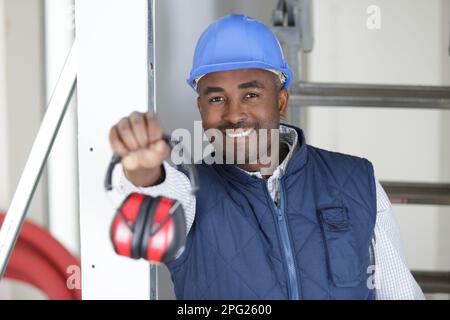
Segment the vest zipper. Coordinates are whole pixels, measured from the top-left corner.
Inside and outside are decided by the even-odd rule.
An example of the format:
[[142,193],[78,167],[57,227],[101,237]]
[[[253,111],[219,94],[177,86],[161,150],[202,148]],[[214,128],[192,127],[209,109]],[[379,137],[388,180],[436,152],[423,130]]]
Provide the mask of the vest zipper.
[[282,184],[280,179],[278,179],[279,187],[277,191],[276,197],[276,204],[271,200],[272,205],[275,211],[277,218],[277,224],[281,236],[281,240],[288,271],[288,275],[289,285],[291,296],[290,298],[294,300],[299,300],[299,295],[297,273],[296,271],[293,252],[288,232],[287,222],[285,214],[284,201]]

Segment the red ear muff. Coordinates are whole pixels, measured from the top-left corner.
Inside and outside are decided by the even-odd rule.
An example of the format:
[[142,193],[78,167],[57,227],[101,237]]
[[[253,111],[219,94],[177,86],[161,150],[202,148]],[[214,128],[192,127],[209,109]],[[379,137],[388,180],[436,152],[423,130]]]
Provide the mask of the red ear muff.
[[154,206],[154,199],[149,196],[144,196],[140,206],[139,210],[134,226],[133,236],[131,246],[131,257],[134,259],[138,259],[142,257],[141,252],[142,252],[141,245],[146,223],[149,215],[152,211],[152,207]]
[[164,197],[153,197],[135,193],[131,193],[123,202],[117,211],[111,227],[111,239],[115,250],[117,254],[136,259],[143,258],[155,263],[166,263],[173,260],[179,249],[184,245],[186,238],[186,228],[184,212],[180,203],[171,199]]
[[111,240],[117,254],[129,257],[133,257],[132,251],[132,245],[135,234],[135,224],[141,208],[141,205],[145,197],[144,195],[136,193],[132,193],[125,199],[117,210],[112,223],[111,230]]
[[186,228],[184,212],[180,203],[171,199],[164,197],[157,197],[155,200],[156,205],[148,219],[142,240],[142,257],[150,261],[166,263],[174,259],[177,252],[184,244],[186,240]]
[[[186,228],[185,215],[181,203],[166,197],[154,197],[137,193],[132,193],[125,199],[117,210],[112,222],[110,233],[112,244],[117,254],[135,259],[143,258],[155,263],[166,263],[172,261],[175,257],[177,253],[184,245],[186,241]],[[113,154],[107,173],[105,180],[105,186],[106,190],[112,190],[112,172],[115,165],[122,160],[119,156]],[[193,165],[181,165],[180,168],[187,172],[192,186],[192,194],[194,194],[198,188],[197,180],[197,173]],[[171,146],[172,144],[168,136],[164,134],[164,138]]]

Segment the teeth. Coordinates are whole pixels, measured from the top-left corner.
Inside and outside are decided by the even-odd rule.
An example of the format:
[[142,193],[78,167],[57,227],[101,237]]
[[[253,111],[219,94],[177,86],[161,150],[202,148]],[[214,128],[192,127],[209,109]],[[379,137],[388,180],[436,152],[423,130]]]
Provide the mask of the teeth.
[[244,131],[232,133],[233,132],[229,132],[233,130],[226,130],[226,136],[230,137],[231,138],[236,138],[245,137],[249,135],[253,130],[253,128],[251,128]]

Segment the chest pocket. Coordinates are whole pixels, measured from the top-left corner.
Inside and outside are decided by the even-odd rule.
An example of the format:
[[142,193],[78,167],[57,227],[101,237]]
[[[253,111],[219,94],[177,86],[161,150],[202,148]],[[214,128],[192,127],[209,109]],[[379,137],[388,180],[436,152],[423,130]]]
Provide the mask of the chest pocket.
[[335,286],[340,287],[350,287],[357,286],[364,279],[364,275],[362,263],[362,259],[359,257],[357,248],[358,244],[352,226],[351,221],[349,217],[347,208],[343,207],[326,207],[318,210],[319,220],[326,250],[328,272]]

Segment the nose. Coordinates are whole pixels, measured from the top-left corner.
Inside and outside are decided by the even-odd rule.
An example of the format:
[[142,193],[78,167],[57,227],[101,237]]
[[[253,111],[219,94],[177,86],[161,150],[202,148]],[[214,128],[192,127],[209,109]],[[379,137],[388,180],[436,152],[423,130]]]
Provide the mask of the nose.
[[227,104],[226,106],[226,110],[223,116],[223,120],[233,124],[236,124],[247,121],[248,116],[245,109],[238,100],[233,100],[229,99]]

